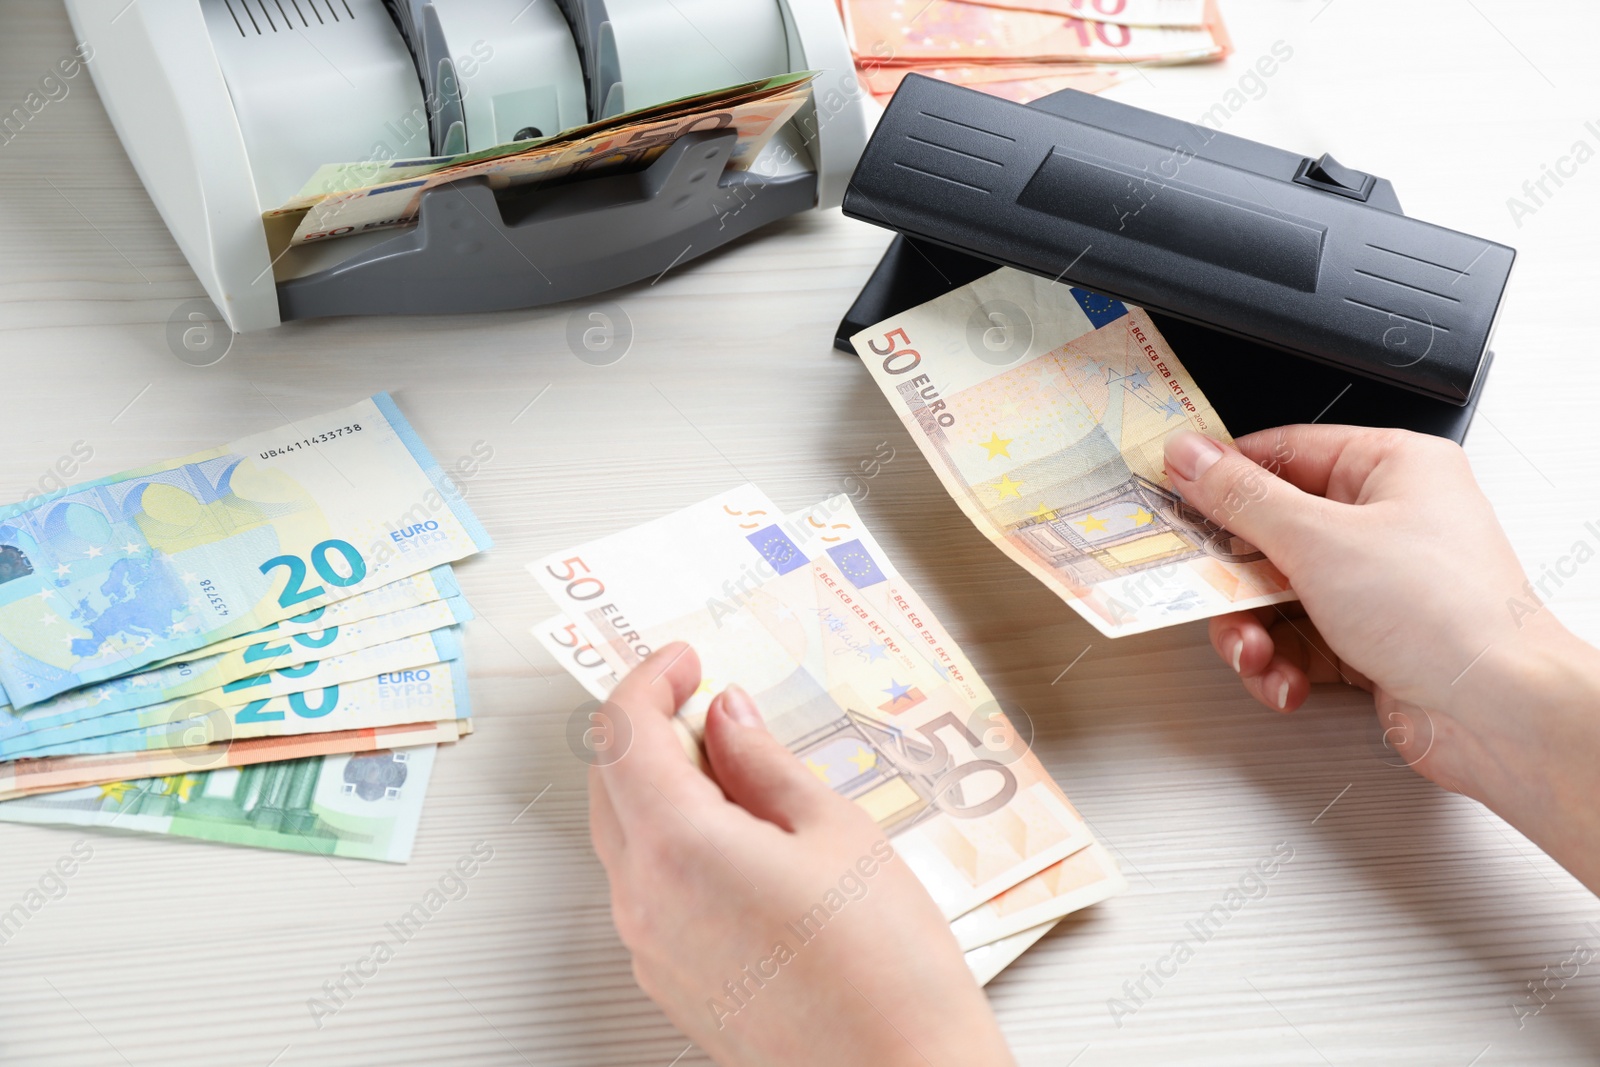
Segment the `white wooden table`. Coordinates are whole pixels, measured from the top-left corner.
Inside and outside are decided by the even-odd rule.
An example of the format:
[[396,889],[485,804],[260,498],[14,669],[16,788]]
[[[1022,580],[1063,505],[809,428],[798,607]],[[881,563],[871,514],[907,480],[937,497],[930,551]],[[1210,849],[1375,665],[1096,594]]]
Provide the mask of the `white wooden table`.
[[[493,455],[468,496],[499,544],[460,572],[480,619],[468,631],[478,734],[443,754],[413,863],[397,868],[161,840],[92,836],[90,861],[0,949],[0,1061],[13,1065],[666,1064],[703,1062],[637,990],[609,922],[602,873],[587,844],[583,769],[564,741],[568,714],[584,699],[528,634],[551,607],[522,568],[543,553],[659,515],[749,478],[788,508],[819,500],[883,440],[899,450],[862,507],[881,538],[946,618],[997,690],[1032,713],[1039,753],[1123,862],[1128,893],[1062,925],[990,987],[1003,1024],[1025,1064],[1571,1064],[1600,1062],[1600,962],[1585,965],[1533,1016],[1527,983],[1560,974],[1578,944],[1600,953],[1600,904],[1497,819],[1392,765],[1365,697],[1330,691],[1290,719],[1251,706],[1196,626],[1108,643],[964,522],[858,364],[830,349],[832,330],[888,238],[834,214],[791,221],[724,253],[615,295],[638,338],[618,365],[587,366],[567,348],[567,320],[588,306],[468,317],[315,322],[239,338],[223,362],[201,370],[174,359],[164,336],[170,313],[201,290],[136,179],[86,78],[0,149],[0,497],[27,496],[62,455],[90,448],[82,478],[184,453],[390,389],[443,460],[487,442]],[[1599,149],[1598,6],[1509,0],[1222,0],[1239,50],[1226,65],[1148,70],[1117,95],[1188,119],[1234,100],[1226,130],[1340,160],[1391,177],[1412,214],[1518,246],[1522,253],[1497,340],[1498,359],[1468,451],[1531,572],[1554,565],[1581,540],[1600,547],[1600,455],[1593,428],[1600,378],[1593,257],[1600,241],[1600,162],[1587,162],[1517,227],[1505,202],[1582,140]],[[318,1029],[306,1005],[478,841],[495,856],[447,908]],[[1118,1026],[1107,1007],[1280,841],[1295,853],[1267,888]],[[19,102],[74,41],[54,2],[0,0],[0,113]],[[80,834],[0,825],[0,911],[21,900]],[[1557,590],[1551,608],[1590,640],[1600,639],[1600,564],[1587,564]],[[1279,39],[1294,53],[1260,89],[1240,77]]]

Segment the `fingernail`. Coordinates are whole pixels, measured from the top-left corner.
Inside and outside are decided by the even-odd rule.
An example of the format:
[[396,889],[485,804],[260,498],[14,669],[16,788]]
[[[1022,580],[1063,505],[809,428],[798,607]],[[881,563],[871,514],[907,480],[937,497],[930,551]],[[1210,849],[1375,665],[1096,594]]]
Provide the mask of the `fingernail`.
[[1223,456],[1223,450],[1217,442],[1207,436],[1191,430],[1180,430],[1167,437],[1164,443],[1165,460],[1169,471],[1187,481],[1196,481]]
[[731,718],[743,726],[756,729],[765,729],[765,723],[751,697],[738,685],[730,685],[722,694],[723,708]]
[[1287,711],[1287,702],[1289,697],[1290,683],[1287,679],[1279,680],[1277,692],[1277,706],[1280,711]]
[[1232,632],[1223,639],[1223,645],[1228,651],[1229,660],[1236,673],[1242,673],[1242,655],[1244,648],[1244,640],[1238,632]]

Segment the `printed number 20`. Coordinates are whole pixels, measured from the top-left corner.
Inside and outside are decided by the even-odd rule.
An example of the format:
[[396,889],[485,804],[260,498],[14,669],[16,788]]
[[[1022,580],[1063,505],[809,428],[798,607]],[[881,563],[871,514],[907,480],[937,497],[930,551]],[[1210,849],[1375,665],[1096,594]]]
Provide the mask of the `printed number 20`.
[[[338,587],[347,587],[358,583],[367,576],[367,567],[358,550],[345,540],[329,540],[316,545],[309,554],[311,567],[328,584]],[[269,574],[278,567],[288,567],[288,579],[279,598],[279,605],[286,608],[315,598],[324,594],[326,590],[321,586],[305,587],[308,570],[306,561],[297,556],[283,555],[268,560],[259,567],[262,574]],[[342,556],[350,571],[349,575],[340,575],[331,564],[329,555],[336,552]]]
[[[288,696],[289,707],[301,718],[318,718],[328,715],[337,708],[339,699],[339,686],[330,686],[321,691],[319,704],[314,707],[309,704],[309,693],[293,693]],[[256,700],[236,714],[235,723],[241,725],[281,721],[286,717],[282,711],[264,711],[270,700]]]

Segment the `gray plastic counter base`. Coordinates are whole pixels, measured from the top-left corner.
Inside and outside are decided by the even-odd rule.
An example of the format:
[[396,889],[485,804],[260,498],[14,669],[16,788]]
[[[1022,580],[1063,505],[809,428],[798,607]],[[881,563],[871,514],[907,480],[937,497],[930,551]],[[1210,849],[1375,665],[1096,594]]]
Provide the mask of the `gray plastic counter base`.
[[814,172],[775,178],[726,169],[737,138],[731,131],[685,134],[643,171],[547,186],[511,189],[496,196],[483,177],[464,179],[423,193],[416,227],[329,269],[278,284],[280,311],[283,320],[355,315],[441,314],[529,308],[582,298],[649,278],[777,220],[815,207],[818,184]]

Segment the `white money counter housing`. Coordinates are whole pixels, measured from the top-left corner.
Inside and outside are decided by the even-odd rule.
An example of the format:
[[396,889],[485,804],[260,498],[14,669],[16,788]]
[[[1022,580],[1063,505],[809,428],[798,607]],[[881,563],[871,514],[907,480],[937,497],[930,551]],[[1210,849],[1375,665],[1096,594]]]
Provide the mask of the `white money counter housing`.
[[[65,0],[76,34],[94,49],[89,67],[111,120],[141,179],[207,292],[232,328],[241,332],[274,326],[286,319],[336,315],[489,310],[552,304],[652,277],[786,215],[838,204],[865,142],[865,119],[849,50],[832,0],[250,0],[175,0],[129,4]],[[290,249],[273,261],[260,215],[288,200],[323,163],[444,155],[542,135],[698,92],[799,70],[820,70],[815,97],[746,171],[726,170],[733,135],[689,134],[643,171],[507,196],[472,178],[424,194],[419,225]]]

